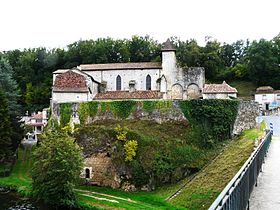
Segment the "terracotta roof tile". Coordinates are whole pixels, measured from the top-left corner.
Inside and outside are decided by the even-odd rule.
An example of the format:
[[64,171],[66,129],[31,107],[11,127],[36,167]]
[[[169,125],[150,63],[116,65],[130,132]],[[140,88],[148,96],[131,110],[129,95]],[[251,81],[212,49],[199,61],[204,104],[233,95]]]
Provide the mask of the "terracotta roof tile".
[[202,93],[237,93],[237,89],[232,87],[229,85],[224,81],[222,84],[205,84],[204,89],[203,87]]
[[58,92],[62,91],[63,92],[87,92],[88,90],[86,82],[86,78],[84,76],[70,70],[66,72],[56,76],[55,83],[54,81],[53,91]]
[[110,91],[103,93],[98,93],[95,97],[94,99],[158,99],[162,98],[163,95],[164,94],[158,91],[153,91],[149,90],[151,91],[136,91],[132,92],[126,91]]
[[161,69],[162,67],[161,63],[157,62],[141,62],[137,63],[117,63],[99,64],[83,64],[79,66],[82,71],[86,71],[89,70],[93,71],[104,70],[122,70],[141,69]]
[[256,90],[256,93],[273,93],[274,91],[274,89],[270,86],[260,86],[262,87],[258,87]]
[[42,113],[38,114],[36,114],[31,117],[34,119],[42,119],[43,117]]

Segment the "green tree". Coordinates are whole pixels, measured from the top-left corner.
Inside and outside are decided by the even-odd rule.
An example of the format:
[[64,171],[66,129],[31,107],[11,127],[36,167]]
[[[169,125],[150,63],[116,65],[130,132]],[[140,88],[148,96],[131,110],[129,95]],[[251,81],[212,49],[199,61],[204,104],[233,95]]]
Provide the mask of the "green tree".
[[130,53],[130,62],[148,62],[154,60],[154,61],[158,61],[160,57],[161,46],[147,35],[148,36],[143,37],[137,36],[133,36],[131,40],[129,40],[128,45],[128,46]]
[[198,45],[196,40],[193,39],[185,41],[182,41],[176,37],[173,37],[172,40],[173,44],[177,51],[176,52],[176,57],[181,67],[182,66],[186,66],[191,67],[200,66],[201,50],[202,48]]
[[18,87],[16,82],[13,78],[13,72],[12,68],[8,62],[4,58],[0,58],[0,88],[4,93],[7,99],[7,114],[9,114],[9,117],[11,121],[10,127],[11,126],[10,138],[12,139],[12,144],[14,149],[16,149],[23,135],[23,130],[20,125],[19,121],[19,117],[21,114],[21,107],[19,103],[20,96],[19,94]]
[[280,74],[279,59],[277,55],[278,51],[276,47],[277,47],[272,41],[268,41],[262,38],[259,42],[255,41],[251,44],[248,50],[248,66],[249,76],[252,81],[257,85],[270,85],[274,87],[275,88],[280,88],[279,79],[280,81]]
[[205,74],[206,78],[212,80],[216,80],[218,74],[221,74],[221,71],[225,69],[225,66],[221,56],[222,52],[221,44],[216,40],[212,41],[213,40],[209,40],[204,48],[202,48],[202,54],[200,60],[200,66],[204,67],[205,69]]
[[0,89],[0,132],[0,163],[6,160],[9,155],[11,152],[11,141],[10,134],[11,136],[10,117],[8,111],[8,103],[6,98],[2,90]]
[[75,192],[74,191],[74,187],[78,180],[82,167],[82,163],[81,150],[79,146],[74,142],[74,138],[70,137],[66,132],[60,131],[56,132],[48,133],[43,136],[41,144],[37,147],[34,153],[35,162],[33,168],[32,173],[32,177],[33,181],[32,186],[33,192],[36,198],[42,200],[47,203],[54,206],[64,206],[71,207],[75,206],[76,200]]

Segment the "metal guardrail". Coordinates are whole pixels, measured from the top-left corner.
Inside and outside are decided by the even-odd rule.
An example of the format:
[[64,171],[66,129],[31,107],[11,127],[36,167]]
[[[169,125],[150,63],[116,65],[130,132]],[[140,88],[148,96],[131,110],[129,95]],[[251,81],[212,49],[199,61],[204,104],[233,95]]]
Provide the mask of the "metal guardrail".
[[251,155],[238,172],[228,184],[212,204],[208,210],[245,210],[247,207],[249,210],[249,201],[250,195],[253,189],[254,185],[257,185],[257,178],[259,173],[262,169],[262,165],[270,144],[272,136],[272,132],[267,130],[267,133],[263,140]]

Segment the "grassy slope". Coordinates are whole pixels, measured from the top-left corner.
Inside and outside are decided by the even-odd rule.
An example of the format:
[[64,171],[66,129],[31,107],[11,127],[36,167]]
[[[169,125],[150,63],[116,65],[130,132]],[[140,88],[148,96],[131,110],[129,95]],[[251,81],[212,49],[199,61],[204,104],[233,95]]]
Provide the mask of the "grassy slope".
[[263,135],[262,131],[256,129],[252,129],[247,131],[238,139],[231,142],[221,155],[220,155],[208,166],[194,178],[178,196],[171,201],[173,204],[186,207],[188,209],[207,209],[212,203],[218,195],[237,172],[246,160],[247,160],[253,149],[254,144],[253,140],[258,136]]
[[22,194],[23,195],[29,195],[31,191],[31,183],[32,181],[30,177],[30,170],[32,163],[30,156],[31,156],[31,151],[27,150],[26,153],[23,149],[19,149],[19,158],[13,168],[11,175],[8,177],[0,178],[0,185],[11,186],[16,187],[18,192]]
[[241,97],[252,97],[255,92],[257,87],[251,82],[245,81],[231,81],[233,82],[229,82],[229,86],[230,85],[233,87],[237,88],[238,92],[238,96]]

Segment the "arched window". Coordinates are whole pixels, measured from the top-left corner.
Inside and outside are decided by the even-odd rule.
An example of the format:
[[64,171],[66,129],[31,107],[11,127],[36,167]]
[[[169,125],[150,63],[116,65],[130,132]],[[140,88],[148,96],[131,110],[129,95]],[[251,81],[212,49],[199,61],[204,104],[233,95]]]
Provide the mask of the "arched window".
[[116,90],[121,90],[121,78],[119,74],[116,79]]
[[152,76],[148,75],[146,77],[146,90],[151,90],[151,77]]
[[87,168],[85,170],[85,178],[90,178],[90,170],[91,169]]

